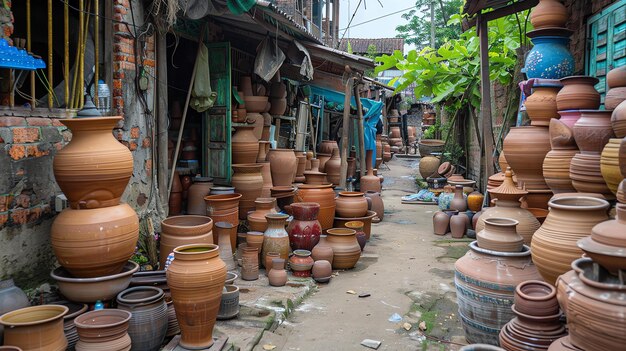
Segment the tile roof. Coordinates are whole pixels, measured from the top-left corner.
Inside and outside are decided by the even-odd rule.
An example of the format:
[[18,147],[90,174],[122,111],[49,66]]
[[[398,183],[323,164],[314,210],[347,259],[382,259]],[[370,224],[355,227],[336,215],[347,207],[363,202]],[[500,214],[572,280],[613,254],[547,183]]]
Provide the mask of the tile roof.
[[339,49],[343,51],[347,51],[347,44],[349,41],[353,53],[358,54],[363,54],[367,53],[367,48],[371,45],[375,45],[377,49],[376,54],[392,54],[396,50],[404,51],[404,38],[344,38],[341,42]]

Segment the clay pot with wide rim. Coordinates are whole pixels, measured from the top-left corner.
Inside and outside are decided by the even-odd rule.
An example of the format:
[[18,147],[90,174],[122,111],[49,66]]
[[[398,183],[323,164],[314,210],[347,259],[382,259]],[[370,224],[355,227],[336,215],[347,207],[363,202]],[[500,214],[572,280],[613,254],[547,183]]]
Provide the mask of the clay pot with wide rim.
[[594,110],[600,107],[601,101],[600,95],[594,87],[599,81],[597,78],[588,76],[571,76],[560,79],[564,87],[558,92],[556,100],[558,111],[569,110]]
[[440,165],[440,159],[437,157],[431,155],[427,155],[429,156],[422,157],[419,162],[419,172],[422,178],[425,179],[430,176],[437,172],[438,168]]
[[269,271],[268,275],[269,285],[279,287],[285,285],[288,279],[286,270],[284,268],[285,264],[285,260],[281,258],[273,258],[272,261],[272,269]]
[[149,351],[159,350],[166,335],[168,324],[167,307],[163,290],[155,287],[140,286],[131,288],[121,292],[116,298],[118,309],[129,311],[132,315],[128,327],[128,333],[131,338],[132,346],[132,350]]
[[622,101],[615,109],[612,113],[611,118],[611,125],[615,134],[618,138],[622,138],[626,137],[626,103]]
[[609,204],[606,200],[590,197],[574,196],[552,199],[549,203],[550,211],[543,224],[535,233],[532,240],[532,258],[544,280],[551,284],[555,283],[558,276],[568,270],[571,262],[582,255],[582,251],[576,244],[578,240],[590,235],[593,227],[597,224],[608,219],[607,211]]
[[503,147],[506,154],[506,158],[510,166],[516,174],[517,179],[523,183],[527,190],[546,190],[548,188],[542,175],[542,166],[546,155],[550,150],[550,141],[548,128],[536,126],[512,127],[504,140]]
[[564,27],[569,17],[567,8],[558,0],[540,0],[538,5],[531,10],[530,17],[530,21],[534,28],[538,29],[556,27]]
[[76,277],[87,278],[105,276],[120,273],[122,268],[134,253],[136,244],[139,237],[139,222],[136,212],[127,204],[118,204],[120,205],[91,209],[82,209],[78,210],[69,208],[62,211],[53,222],[50,235],[53,249],[60,264]]
[[246,219],[248,212],[254,208],[255,204],[255,200],[261,196],[263,184],[263,178],[261,172],[262,164],[233,164],[232,167],[234,173],[231,180],[231,184],[235,187],[235,191],[242,195],[239,201],[239,219]]
[[[234,193],[232,194],[209,195],[204,198],[206,205],[206,215],[212,218],[215,222],[222,221],[228,222],[234,225],[239,225],[239,201],[242,196],[241,194]],[[214,238],[214,243],[217,243],[217,238]]]
[[317,244],[323,228],[318,220],[318,215],[320,210],[320,206],[318,203],[310,202],[301,202],[299,203],[292,203],[291,208],[293,218],[286,229],[288,233],[290,243],[292,250],[302,249],[311,251]]
[[37,306],[27,307],[11,311],[0,316],[0,324],[4,326],[4,344],[7,345],[17,346],[26,351],[64,351],[68,344],[64,333],[63,322],[63,317],[69,311],[68,307],[60,305],[41,305]]
[[226,264],[220,259],[217,245],[192,244],[178,247],[174,250],[175,258],[166,273],[181,332],[180,346],[191,349],[209,348],[213,343],[212,334],[220,304],[221,297],[226,278]]
[[573,128],[574,137],[581,152],[592,152],[600,154],[603,148],[614,135],[611,125],[611,111],[591,110],[581,111],[581,116],[575,124]]
[[220,259],[225,263],[227,271],[234,271],[237,269],[237,265],[234,260],[233,256],[234,252],[234,247],[231,245],[232,237],[235,237],[235,241],[236,243],[237,227],[228,222],[215,222],[215,235],[218,239],[218,247]]
[[290,186],[293,182],[295,177],[295,173],[297,169],[297,159],[292,149],[270,149],[267,156],[267,159],[270,163],[270,167],[272,178],[272,182],[274,186]]
[[132,341],[128,333],[129,323],[132,316],[131,312],[119,309],[104,309],[102,310],[91,311],[78,316],[74,321],[80,339],[76,345],[76,351],[102,350],[121,351],[130,350]]
[[556,296],[556,289],[551,285],[545,282],[537,280],[529,280],[518,284],[515,290],[515,294],[514,301],[516,309],[519,313],[536,316],[551,316],[559,313],[559,305]]
[[372,210],[372,211],[376,212],[376,217],[381,222],[384,218],[384,203],[380,193],[372,191],[366,191],[365,196],[368,202],[368,210]]
[[479,247],[490,250],[502,252],[520,252],[524,244],[524,240],[522,236],[517,233],[516,228],[519,224],[517,220],[506,218],[491,217],[484,220],[485,227],[482,231],[477,232],[476,236]]
[[333,248],[333,269],[350,269],[354,267],[360,258],[361,250],[355,235],[356,235],[356,231],[351,229],[343,228],[332,228],[327,231],[327,244]]
[[207,244],[214,243],[213,228],[214,222],[210,217],[193,215],[184,215],[180,216],[168,217],[161,222],[160,247],[160,258],[159,263],[161,268],[165,267],[165,263],[168,257],[174,250],[178,246],[190,244]]
[[586,256],[592,259],[606,269],[612,274],[619,276],[619,270],[626,270],[626,254],[624,249],[626,246],[626,241],[623,234],[626,233],[626,204],[617,204],[616,209],[616,219],[606,221],[599,223],[592,228],[591,235],[578,241],[578,246],[585,252]]
[[601,155],[600,164],[601,174],[605,181],[608,188],[609,188],[613,194],[616,194],[619,183],[625,178],[620,169],[620,147],[623,140],[618,138],[611,138],[604,148]]
[[500,345],[509,350],[528,350],[529,348],[533,350],[546,350],[556,340],[568,334],[565,327],[560,320],[561,316],[560,312],[547,316],[538,316],[521,313],[516,309],[516,304],[511,307],[517,316],[504,326],[499,335]]
[[533,92],[525,101],[526,110],[533,126],[548,126],[551,119],[559,118],[558,110],[556,104],[556,98],[557,94],[562,87],[562,84],[557,80],[538,80],[533,86]]
[[246,233],[246,247],[244,248],[256,248],[258,249],[258,253],[261,253],[262,248],[264,239],[264,232],[256,231],[251,231]]
[[234,127],[236,130],[231,139],[232,149],[232,164],[238,164],[255,163],[259,152],[259,142],[254,133],[254,126],[246,125],[241,125]]
[[268,252],[275,252],[279,253],[281,259],[287,260],[290,249],[289,236],[285,228],[285,223],[289,216],[285,214],[267,214],[266,217],[268,223],[268,227],[264,233],[264,238],[262,252],[262,259],[264,263]]
[[239,295],[240,291],[239,287],[231,284],[226,284],[223,291],[222,296],[220,303],[220,307],[217,318],[219,320],[224,320],[234,318],[238,315],[240,311],[239,300]]
[[335,194],[333,190],[332,185],[328,184],[324,185],[316,185],[304,184],[298,186],[296,197],[296,202],[314,202],[319,204],[320,208],[318,216],[319,221],[323,231],[333,227],[333,220],[335,216],[336,205],[335,202]]
[[366,163],[367,175],[361,176],[360,179],[360,191],[365,192],[370,191],[381,192],[382,189],[380,181],[378,177],[374,175],[372,164],[372,150],[366,150]]
[[418,149],[421,157],[425,157],[430,155],[433,153],[442,152],[444,149],[445,141],[437,139],[423,139],[418,142]]
[[305,171],[304,174],[305,180],[305,184],[317,185],[321,185],[328,184],[327,178],[327,174],[319,172]]
[[249,212],[247,217],[248,223],[248,229],[251,231],[260,232],[264,232],[267,228],[267,223],[265,215],[271,213],[277,213],[276,208],[276,198],[257,198],[255,201],[255,211]]
[[371,225],[376,215],[375,211],[368,210],[366,216],[353,218],[349,218],[335,217],[334,222],[334,228],[346,228],[346,223],[353,221],[358,221],[363,222],[364,226],[363,225],[363,230],[366,236],[366,240],[370,240],[371,230]]
[[[8,279],[0,281],[0,316],[8,312],[22,308],[30,306],[30,303],[27,296],[20,288],[15,286],[12,279]],[[0,323],[0,344],[2,341],[3,326]]]
[[206,205],[204,199],[204,197],[209,195],[210,191],[213,186],[212,178],[206,177],[195,177],[193,180],[193,184],[188,188],[187,211],[187,215],[206,215]]
[[327,173],[327,177],[328,181],[332,184],[340,184],[341,178],[340,172],[341,164],[341,159],[339,155],[339,149],[333,149],[332,152],[331,157],[325,164],[325,172]]
[[118,141],[112,134],[112,130],[122,117],[99,117],[64,119],[60,121],[72,130],[72,139],[65,147],[56,153],[53,162],[54,176],[61,189],[68,199],[71,208],[92,209],[118,205],[121,197],[129,181],[133,171],[133,157],[129,149]]
[[311,251],[307,250],[294,250],[292,255],[289,260],[289,265],[292,272],[293,276],[298,277],[311,277],[311,270],[313,266],[314,262],[313,258],[311,256]]
[[362,217],[367,213],[368,209],[368,202],[363,193],[359,192],[353,192],[343,191],[339,192],[338,196],[335,200],[336,206],[335,214],[339,217],[351,218]]

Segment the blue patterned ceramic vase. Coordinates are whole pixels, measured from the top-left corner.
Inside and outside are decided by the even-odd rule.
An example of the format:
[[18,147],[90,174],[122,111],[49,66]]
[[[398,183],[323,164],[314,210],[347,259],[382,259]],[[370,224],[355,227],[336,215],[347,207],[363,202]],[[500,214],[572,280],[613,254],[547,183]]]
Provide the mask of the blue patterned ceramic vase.
[[523,71],[528,78],[559,79],[573,74],[575,65],[573,56],[568,49],[569,39],[571,32],[565,29],[541,29],[526,33],[531,39],[534,46],[528,54],[525,63],[525,67]]

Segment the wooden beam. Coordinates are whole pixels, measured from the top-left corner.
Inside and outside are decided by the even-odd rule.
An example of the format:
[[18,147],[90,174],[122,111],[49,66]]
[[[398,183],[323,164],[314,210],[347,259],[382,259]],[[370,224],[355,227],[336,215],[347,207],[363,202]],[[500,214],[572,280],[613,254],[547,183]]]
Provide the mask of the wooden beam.
[[489,71],[489,61],[488,22],[479,14],[478,21],[480,47],[481,81],[481,96],[482,94],[480,117],[483,120],[481,124],[482,128],[483,152],[483,170],[481,180],[481,188],[484,192],[486,188],[488,177],[492,175],[494,171],[493,162],[493,133],[492,122],[491,99],[491,95]]
[[[483,20],[490,21],[529,9],[537,5],[540,0],[522,0],[500,8],[487,12],[482,15]],[[477,15],[472,18],[468,20],[463,20],[462,26],[465,31],[477,25],[478,15]]]
[[157,97],[158,101],[157,114],[157,162],[157,183],[159,191],[160,203],[164,208],[168,201],[168,185],[167,181],[168,173],[168,107],[167,66],[167,50],[166,33],[156,30],[157,70],[156,74],[157,80]]
[[[340,179],[340,187],[346,190],[346,182],[348,167],[347,161],[349,154],[348,150],[349,146],[349,134],[350,116],[350,112],[351,92],[353,88],[354,78],[350,77],[347,81],[345,87],[344,105],[343,118],[342,137],[341,142],[341,156]],[[346,68],[346,72],[348,73],[351,71],[347,65]]]
[[[358,137],[360,161],[360,176],[363,176],[367,174],[366,163],[365,159],[366,155],[364,143],[364,128],[363,111],[361,102],[359,96],[359,87],[360,83],[354,84],[354,91],[356,107],[357,111],[358,123],[357,131]],[[350,108],[348,104],[348,106],[344,106],[344,108]],[[374,167],[374,163],[372,163],[372,167]]]

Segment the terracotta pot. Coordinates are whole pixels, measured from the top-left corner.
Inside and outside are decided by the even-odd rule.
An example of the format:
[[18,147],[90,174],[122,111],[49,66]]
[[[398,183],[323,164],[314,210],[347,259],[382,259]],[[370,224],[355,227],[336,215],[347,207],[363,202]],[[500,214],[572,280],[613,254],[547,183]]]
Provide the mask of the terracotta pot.
[[482,208],[482,206],[484,199],[484,195],[478,191],[474,191],[467,196],[467,205],[470,211],[477,212]]
[[319,162],[318,170],[325,173],[325,165],[327,161],[331,158],[331,154],[317,153],[316,155]]
[[187,209],[187,214],[194,215],[206,215],[206,205],[204,199],[204,197],[209,195],[210,190],[213,186],[212,178],[206,177],[195,177],[193,180],[193,184],[191,184],[188,190]]
[[318,172],[306,171],[305,173],[304,171],[305,180],[305,184],[320,185],[328,184],[327,178],[327,174]]
[[520,252],[524,244],[524,239],[517,233],[516,228],[520,223],[514,219],[493,217],[491,218],[484,219],[484,229],[478,232],[477,233],[477,240],[479,247],[490,250],[502,252]]
[[589,111],[581,111],[581,117],[575,124],[573,128],[574,136],[577,145],[581,152],[590,152],[601,153],[604,146],[608,143],[609,139],[615,137],[611,125],[611,111],[601,111],[591,110]]
[[463,212],[467,210],[467,202],[464,195],[463,190],[463,186],[461,185],[456,185],[455,188],[454,192],[454,196],[450,203],[450,209],[456,210],[460,212]]
[[544,190],[548,188],[542,175],[542,165],[546,155],[550,150],[550,146],[548,129],[544,127],[530,126],[518,127],[511,128],[509,133],[504,140],[503,148],[506,154],[506,158],[510,166],[516,174],[518,180],[522,182],[527,190]]
[[598,224],[592,228],[591,236],[582,239],[578,241],[578,246],[585,252],[586,256],[590,258],[614,275],[619,276],[619,270],[626,270],[626,256],[623,252],[623,248],[626,244],[623,238],[623,234],[626,227],[626,204],[617,204],[616,208],[617,218],[613,220],[609,220]]
[[467,341],[471,343],[482,343],[497,344],[500,329],[515,316],[511,308],[513,304],[515,287],[520,283],[527,280],[540,280],[541,278],[531,260],[529,247],[525,246],[521,252],[500,252],[483,249],[475,241],[470,244],[470,251],[455,262],[455,284],[457,291],[457,301],[459,308],[459,316],[464,329]]
[[540,0],[538,5],[532,9],[530,16],[530,20],[534,28],[537,29],[555,27],[564,27],[569,17],[566,7],[558,0]]
[[244,97],[245,104],[248,114],[253,113],[260,113],[264,112],[267,108],[268,102],[268,96],[253,96],[251,93],[250,95],[246,93]]
[[349,229],[355,230],[355,234],[357,241],[359,245],[362,252],[366,246],[367,240],[365,233],[363,229],[364,227],[364,223],[360,221],[351,221],[345,223],[345,227]]
[[264,234],[262,253],[263,262],[265,262],[265,258],[268,252],[275,252],[279,253],[281,259],[287,261],[290,249],[289,237],[287,232],[285,229],[285,222],[289,216],[284,214],[267,214],[266,217],[268,223],[268,227]]
[[249,212],[247,217],[248,223],[248,229],[251,231],[260,232],[264,232],[267,228],[267,222],[265,216],[267,214],[273,213],[277,213],[276,208],[276,198],[257,198],[254,203],[255,203],[255,211]]
[[333,140],[322,140],[318,148],[318,152],[324,154],[328,154],[328,155],[332,154],[332,150],[335,149],[339,150],[337,142]]
[[297,169],[297,159],[292,149],[270,149],[267,158],[270,163],[270,166],[272,178],[272,182],[274,186],[290,186],[294,180],[295,172]]
[[306,165],[306,155],[300,152],[296,151],[297,164],[296,171],[296,175],[294,181],[294,182],[299,183],[304,183],[305,181],[304,173]]
[[231,184],[235,187],[235,191],[242,195],[239,201],[239,219],[246,219],[248,212],[255,208],[255,200],[261,196],[263,184],[263,177],[261,173],[262,164],[233,164],[232,166],[234,173],[231,180]]
[[4,326],[4,344],[9,345],[16,346],[26,351],[64,351],[68,345],[67,340],[64,334],[63,321],[63,317],[68,311],[68,307],[60,305],[40,305],[38,306],[20,308],[4,314],[0,318],[0,324]]
[[529,280],[521,283],[516,287],[514,301],[517,312],[528,315],[535,316],[551,316],[559,313],[559,307],[556,295],[556,289],[551,285],[545,282],[536,280]]
[[445,143],[443,140],[433,139],[423,139],[418,142],[418,147],[421,157],[425,157],[437,152],[442,152],[444,148]]
[[607,186],[601,172],[601,155],[597,153],[578,153],[572,159],[570,165],[570,177],[572,181],[572,184],[578,192],[597,193],[601,194],[607,199],[614,199],[615,195],[610,190]]
[[61,189],[68,199],[71,209],[84,208],[91,209],[118,205],[121,197],[133,172],[133,158],[131,152],[113,136],[112,130],[122,117],[109,117],[79,118],[60,120],[72,131],[72,140],[62,149],[56,153],[53,162],[54,176]]
[[619,149],[619,165],[621,174],[626,177],[626,139],[622,139]]
[[[334,256],[334,253],[332,247],[330,246],[325,242],[325,243],[321,245],[319,244],[315,246],[311,252],[311,257],[315,260],[313,261],[325,260],[331,263],[332,264]],[[326,240],[327,235],[323,235]]]
[[259,277],[259,252],[260,252],[258,247],[245,247],[243,251],[242,259],[241,264],[242,267],[241,272],[241,277],[243,280],[250,281],[257,280]]
[[209,244],[214,242],[214,237],[212,231],[214,223],[210,217],[205,216],[187,215],[179,216],[166,218],[161,222],[160,257],[159,263],[161,268],[165,267],[165,263],[168,257],[174,250],[178,246],[190,244]]
[[624,178],[620,169],[620,163],[619,156],[620,146],[622,142],[622,139],[616,138],[611,138],[605,147],[601,155],[600,167],[602,176],[611,192],[615,194],[619,184]]
[[287,106],[287,102],[285,98],[280,98],[276,99],[272,98],[270,101],[271,105],[271,107],[269,111],[271,115],[282,115],[285,113]]
[[122,268],[134,253],[139,234],[139,221],[136,213],[127,203],[103,208],[77,210],[69,208],[62,211],[55,219],[52,225],[50,236],[53,250],[60,264],[76,277],[97,277],[120,273]]
[[560,79],[563,87],[559,92],[557,96],[557,107],[559,111],[568,110],[580,110],[585,109],[594,110],[599,108],[601,102],[600,95],[596,90],[594,86],[599,82],[598,78],[586,76],[571,76]]
[[320,260],[314,262],[312,270],[312,275],[315,281],[319,283],[326,283],[331,279],[332,275],[332,265],[330,261],[324,260]]
[[450,216],[449,216],[445,213],[441,211],[437,211],[433,216],[433,228],[434,234],[439,235],[443,235],[447,234],[450,230]]
[[355,235],[356,235],[356,231],[351,229],[343,228],[334,228],[327,231],[327,241],[333,250],[333,269],[350,269],[354,267],[360,258],[361,250]]
[[335,211],[336,207],[335,200],[335,195],[331,184],[323,185],[315,185],[305,184],[303,185],[299,185],[296,195],[296,202],[314,202],[319,204],[320,208],[318,217],[323,231],[333,227],[333,220],[335,216]]
[[607,91],[605,96],[604,105],[606,110],[613,110],[622,102],[626,99],[626,87],[614,87],[616,88],[611,88]]
[[450,230],[452,238],[459,239],[464,237],[467,231],[467,228],[469,224],[469,218],[463,213],[458,213],[457,215],[453,215],[450,219],[449,224],[450,222]]
[[620,138],[626,137],[626,103],[620,103],[615,109],[612,113],[611,120],[611,125],[616,136]]
[[230,319],[236,317],[239,313],[240,309],[239,302],[239,287],[231,284],[226,284],[223,291],[222,296],[220,303],[220,308],[217,317],[218,320],[223,320]]
[[317,203],[309,202],[293,203],[291,207],[293,218],[287,227],[287,230],[291,247],[294,250],[302,249],[311,251],[319,241],[322,230],[321,224],[318,220],[318,216],[320,211],[320,205]]
[[271,269],[272,265],[272,260],[278,258],[280,258],[280,253],[276,252],[267,252],[265,258],[263,262],[263,264],[266,270],[266,275],[268,274]]
[[278,286],[276,287],[284,286],[288,280],[287,273],[284,268],[285,264],[285,260],[281,258],[273,258],[272,261],[272,269],[269,271],[268,276],[269,284],[272,286]]
[[368,209],[368,202],[363,193],[359,192],[351,192],[343,191],[339,193],[339,196],[335,199],[336,205],[336,210],[335,212],[338,217],[352,218],[361,217],[367,213]]
[[384,203],[380,194],[380,193],[372,191],[368,191],[364,194],[368,202],[368,210],[372,210],[372,211],[376,212],[376,216],[381,222],[384,218]]
[[255,163],[259,152],[259,142],[254,131],[255,127],[250,125],[240,125],[235,127],[235,133],[231,136],[232,152],[232,164],[240,164]]
[[342,161],[339,155],[339,149],[333,149],[331,157],[325,164],[325,172],[327,173],[327,177],[328,181],[332,184],[340,184],[341,178],[340,174],[341,162]]
[[[22,308],[30,306],[30,303],[25,293],[19,288],[15,286],[12,279],[8,279],[0,281],[0,316],[6,313]],[[2,342],[2,337],[3,327],[0,323],[0,342]]]
[[364,231],[366,236],[366,240],[370,240],[371,230],[371,224],[376,214],[374,211],[368,211],[366,216],[353,218],[349,218],[335,217],[334,222],[334,228],[346,228],[346,223],[353,221],[359,221],[364,223],[363,231]]
[[167,307],[164,299],[165,297],[163,290],[155,287],[135,287],[122,291],[116,298],[118,309],[127,311],[132,313],[128,326],[128,333],[131,339],[133,350],[143,350],[147,351],[158,350],[165,339],[168,323]]
[[219,308],[223,288],[225,284],[226,274],[226,265],[219,257],[218,246],[210,244],[194,244],[177,247],[174,251],[175,258],[166,273],[181,332],[180,346],[191,349],[209,348],[213,343],[212,333]]
[[104,310],[91,311],[77,317],[74,322],[80,339],[76,345],[76,351],[103,350],[121,351],[130,350],[131,344],[131,339],[128,333],[129,323],[132,315],[131,312],[119,309],[102,309]]
[[541,227],[533,234],[532,247],[532,255],[533,261],[546,282],[554,284],[558,276],[566,272],[573,260],[580,257],[583,252],[575,245],[578,240],[591,234],[591,229],[598,223],[608,219],[607,212],[609,204],[605,200],[589,197],[563,197],[551,200],[549,204],[550,212]]
[[558,312],[549,316],[536,316],[518,312],[515,305],[511,307],[517,316],[503,327],[499,335],[500,345],[510,350],[528,349],[532,345],[531,349],[536,350],[546,350],[556,340],[568,334],[565,327],[560,320],[561,314]]
[[307,250],[294,250],[292,255],[289,260],[289,265],[292,272],[293,276],[298,277],[311,277],[311,270],[313,266],[314,262],[313,258],[311,256],[311,251]]
[[220,259],[226,264],[227,271],[234,271],[237,269],[237,265],[234,260],[233,255],[235,251],[231,243],[232,242],[232,238],[234,235],[236,243],[237,227],[228,222],[215,222],[215,235],[218,239],[218,247]]
[[[209,195],[204,198],[206,205],[206,215],[212,218],[215,222],[219,221],[228,222],[236,226],[239,224],[239,201],[243,195],[240,194],[223,194],[219,195]],[[214,243],[217,243],[217,237],[214,237]]]
[[372,162],[372,150],[366,150],[366,163],[367,175],[360,177],[360,191],[363,192],[372,191],[377,192],[381,192],[382,188],[378,177],[374,175],[373,171]]
[[548,126],[551,119],[559,117],[556,101],[557,94],[562,87],[562,84],[557,80],[542,80],[542,83],[534,84],[532,93],[525,101],[526,110],[533,126]]
[[252,231],[247,233],[246,238],[246,247],[253,248],[257,248],[258,252],[260,253],[262,249],[264,238],[264,233],[262,232]]
[[546,183],[554,194],[575,191],[569,176],[569,171],[571,160],[579,150],[576,145],[571,128],[561,121],[554,119],[550,123],[550,130],[551,146],[552,150],[548,152],[543,163],[543,174]]

